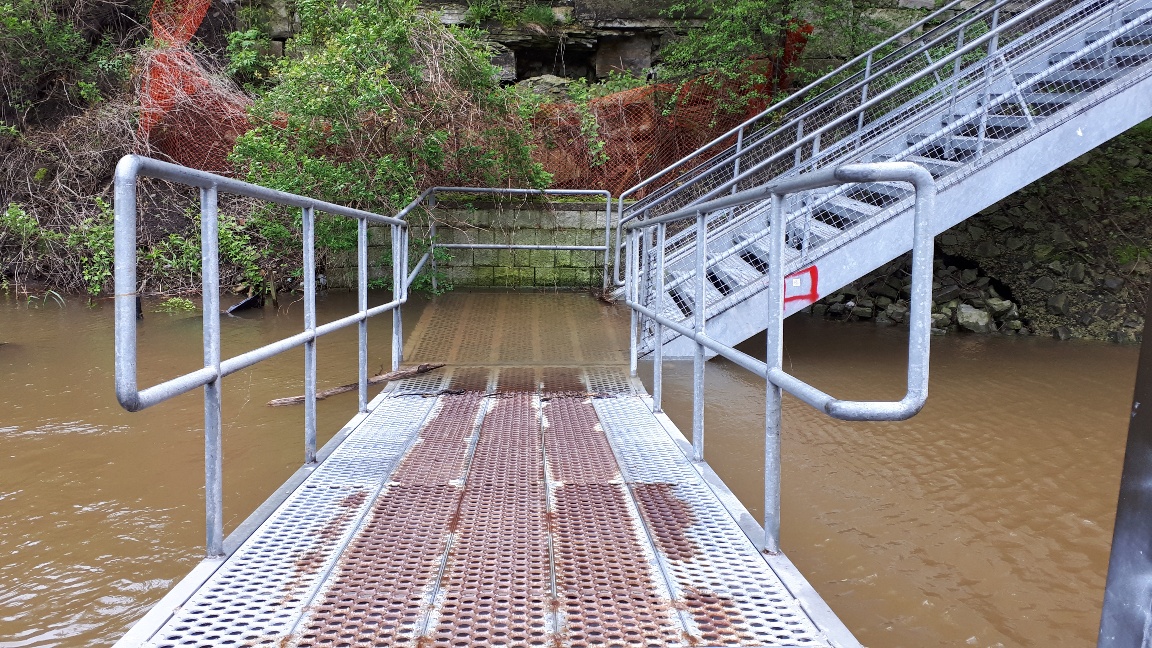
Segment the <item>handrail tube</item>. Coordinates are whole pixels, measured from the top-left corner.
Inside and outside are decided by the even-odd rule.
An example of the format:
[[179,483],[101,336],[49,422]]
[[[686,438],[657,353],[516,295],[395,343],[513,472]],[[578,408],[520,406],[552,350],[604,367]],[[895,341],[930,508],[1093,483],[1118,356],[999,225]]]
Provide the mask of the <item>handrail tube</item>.
[[431,248],[429,251],[425,252],[412,270],[406,278],[405,281],[406,288],[411,286],[425,265],[432,256]]
[[[841,165],[781,180],[764,186],[691,206],[659,217],[626,223],[629,245],[627,300],[635,318],[643,314],[657,323],[657,333],[665,326],[695,341],[698,350],[705,347],[766,379],[765,423],[763,551],[773,554],[779,552],[780,524],[781,427],[782,395],[784,391],[839,420],[899,421],[911,417],[923,408],[928,392],[933,234],[929,219],[934,207],[935,183],[929,171],[908,161]],[[787,235],[784,196],[843,183],[904,182],[912,184],[915,191],[912,255],[912,278],[906,394],[897,402],[839,400],[783,371],[783,325],[785,306],[784,244]],[[639,262],[635,242],[640,234],[648,239],[648,227],[662,233],[668,223],[695,217],[699,228],[704,213],[762,200],[771,199],[770,226],[771,238],[769,251],[766,360],[761,362],[706,336],[698,312],[705,304],[693,304],[697,312],[691,327],[675,322],[641,303],[637,293]],[[703,375],[694,375],[694,409],[702,409]],[[656,250],[658,298],[664,293],[661,247]],[[653,374],[655,395],[661,392],[661,356],[657,352]],[[700,281],[705,269],[705,257],[697,251],[696,278]],[[659,397],[653,396],[652,408],[659,411]],[[694,446],[694,457],[702,458],[702,448]],[[662,335],[654,340],[658,350],[662,348]],[[634,365],[636,353],[633,349],[631,361]]]
[[[219,297],[219,257],[217,253],[219,240],[218,205],[218,192],[215,186],[200,189],[201,219],[201,240],[210,242],[201,246],[202,284],[211,292],[204,297],[204,316],[202,326],[203,356],[204,366],[215,371],[217,377],[204,385],[205,487],[206,500],[222,500],[223,467],[222,462],[222,387],[220,377],[220,359],[221,353]],[[206,533],[206,553],[210,556],[223,556],[223,507],[205,507]]]
[[118,400],[127,411],[136,412],[179,395],[208,384],[220,376],[218,370],[212,367],[205,367],[133,393],[133,398]]
[[[959,58],[969,53],[1011,27],[1059,0],[1046,0],[1015,16],[1010,20],[1000,25],[999,31],[987,33],[970,42],[962,48],[954,51],[911,76],[889,88],[799,139],[733,178],[722,183],[698,199],[706,199],[730,189],[771,163],[777,161],[784,155],[794,152],[795,148],[811,142],[827,131],[888,98],[897,92],[918,81],[929,74],[933,74]],[[684,184],[662,198],[668,198],[692,185]],[[633,221],[640,214],[633,214],[621,218],[621,223]],[[790,123],[775,130],[772,135],[791,128]],[[754,149],[754,145],[745,147],[744,152]]]
[[[966,9],[961,13],[923,33],[923,35],[874,62],[873,66],[884,64],[880,69],[873,68],[864,78],[853,81],[861,72],[853,73],[850,77],[813,97],[803,104],[809,106],[802,112],[788,112],[784,114],[786,121],[784,125],[745,144],[741,150],[721,163],[725,163],[730,159],[738,161],[741,154],[756,147],[761,142],[777,134],[791,129],[793,124],[832,103],[856,92],[895,67],[914,59],[936,43],[929,38],[947,28],[951,30],[966,28],[978,20],[983,13],[994,12],[1003,6],[1010,4],[1011,0],[1001,0],[989,7],[977,9],[979,5]],[[661,172],[667,172],[683,162],[699,156],[700,152],[744,129],[784,105],[787,100],[769,108],[688,155]],[[835,73],[865,57],[866,53],[789,96],[788,100],[803,95],[805,90],[815,87]],[[707,166],[715,166],[715,159],[733,147],[729,148],[689,170],[688,174]],[[644,186],[658,175],[626,191],[620,198],[627,197]],[[945,7],[916,23],[909,30],[925,23],[944,11]],[[915,45],[920,47],[895,61],[889,59],[896,56]],[[949,23],[967,15],[966,21],[958,27]],[[850,87],[845,88],[829,98],[830,94],[849,83],[855,83]],[[667,198],[679,191],[679,187],[672,192],[660,197]],[[1042,4],[1053,4],[1059,0],[1046,0]],[[641,205],[648,197],[638,201]],[[868,52],[877,50],[880,46]]]
[[[305,346],[305,465],[316,462],[316,338],[358,322],[359,410],[367,409],[367,318],[389,310],[394,311],[393,361],[397,363],[402,333],[399,323],[400,305],[407,301],[407,223],[402,220],[335,205],[131,154],[118,161],[114,181],[115,370],[117,399],[125,409],[135,412],[200,387],[204,387],[206,555],[211,558],[224,555],[223,528],[221,378],[299,345]],[[204,367],[142,390],[137,385],[137,197],[138,178],[142,176],[162,179],[200,189],[202,287],[204,294],[203,342]],[[219,195],[220,190],[301,209],[303,249],[304,331],[221,362],[220,355],[219,260]],[[315,305],[316,291],[314,225],[316,210],[357,220],[358,312],[317,327]],[[367,306],[367,225],[369,221],[390,225],[393,233],[395,301],[368,310]]]
[[592,251],[603,252],[607,249],[601,245],[544,245],[522,244],[479,244],[457,243],[452,244],[436,243],[435,248],[454,249],[487,249],[492,250],[499,249],[522,250],[553,251]]
[[[700,152],[709,148],[768,115],[779,110],[796,98],[802,96],[805,89],[817,86],[831,78],[840,70],[855,64],[924,25],[927,21],[968,0],[955,0],[934,11],[924,18],[909,26],[875,46],[821,77],[800,90],[729,130],[650,177],[623,192],[620,197],[621,203],[625,197],[629,196],[662,177],[676,167],[689,160],[700,155]],[[907,47],[921,40],[917,38],[897,50]],[[923,37],[931,34],[935,29],[924,32]],[[1008,4],[1010,0],[1001,0],[1000,4]]]
[[[1063,60],[1043,72],[1031,77],[1021,85],[1022,88],[1031,87],[1056,74],[1071,65],[1076,58],[1092,52],[1093,50],[1103,48],[1110,39],[1101,39],[1079,49],[1074,55]],[[764,166],[779,159],[790,151],[794,146],[805,144],[804,139],[785,148],[759,163],[755,167],[710,191],[701,198],[720,194],[734,186],[753,172]],[[911,147],[902,153],[895,156],[894,160],[901,160],[913,152],[915,148],[922,148],[928,143],[944,138],[960,124],[965,123],[975,115],[982,114],[982,110],[978,109],[972,111],[967,115],[937,130],[928,138],[917,143],[917,147]],[[1113,35],[1122,35],[1140,26],[1138,21],[1134,21],[1117,30],[1114,30]],[[1056,41],[1066,38],[1066,34],[1061,33],[1048,38],[1042,47],[1050,47]],[[634,219],[641,214],[633,214],[620,220],[617,225],[618,239],[621,225]],[[832,199],[832,193],[821,198],[817,204]],[[855,150],[849,150],[839,155],[846,156],[851,156],[855,154]],[[832,127],[844,120],[830,122],[827,126]],[[673,193],[667,194],[665,198],[670,197],[682,189],[678,187]],[[826,149],[822,153],[833,150],[840,150],[835,146],[830,149]],[[1000,30],[998,29],[988,33],[998,35]],[[1008,99],[998,99],[996,103],[1004,103]],[[814,164],[816,160],[808,160],[807,164]],[[672,282],[670,286],[680,284],[681,282]],[[617,284],[622,283],[617,275]],[[1005,23],[999,27],[1005,27],[1010,23]],[[1037,5],[1034,9],[1043,5]],[[957,53],[963,55],[962,51]]]
[[311,331],[304,331],[225,360],[221,364],[221,373],[223,377],[254,365],[262,361],[303,345],[307,342],[315,339],[316,335]]
[[354,218],[364,218],[381,224],[404,224],[398,219],[281,191],[210,173],[138,155],[125,155],[116,166],[115,182],[126,182],[140,175],[171,181],[199,188],[217,187],[218,191],[246,196],[287,206],[302,208],[310,208],[326,213]]

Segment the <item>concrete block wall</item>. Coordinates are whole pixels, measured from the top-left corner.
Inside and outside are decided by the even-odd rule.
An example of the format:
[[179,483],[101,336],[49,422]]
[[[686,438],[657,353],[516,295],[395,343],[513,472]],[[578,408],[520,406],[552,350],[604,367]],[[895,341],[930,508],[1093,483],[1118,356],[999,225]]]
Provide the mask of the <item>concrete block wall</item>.
[[[577,203],[528,204],[515,206],[477,203],[470,206],[442,205],[428,212],[437,224],[437,242],[444,244],[558,245],[603,246],[605,238],[605,209],[603,204]],[[574,288],[601,287],[605,255],[598,251],[449,249],[450,260],[437,262],[442,279],[458,287],[534,288]],[[356,284],[355,250],[331,253],[323,270],[332,289],[353,289]],[[387,259],[391,249],[389,227],[371,226],[369,230],[369,279],[381,279],[391,272]],[[410,235],[413,266],[427,246],[428,230],[427,224],[414,224]]]

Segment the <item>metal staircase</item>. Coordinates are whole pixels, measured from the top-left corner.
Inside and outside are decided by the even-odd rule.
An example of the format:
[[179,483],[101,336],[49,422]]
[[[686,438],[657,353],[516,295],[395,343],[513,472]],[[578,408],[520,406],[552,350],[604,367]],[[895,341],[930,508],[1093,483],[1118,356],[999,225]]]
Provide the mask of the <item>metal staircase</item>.
[[[931,229],[938,234],[1152,115],[1152,0],[955,1],[620,196],[620,227],[633,220],[644,221],[722,196],[813,171],[855,162],[906,161],[922,165],[935,177],[939,191]],[[778,261],[785,265],[785,315],[791,314],[912,248],[912,188],[900,183],[872,182],[797,193],[786,198],[786,243],[782,260],[768,254],[768,204],[764,202],[706,213],[706,228],[685,227],[658,241],[652,227],[640,242],[641,254],[634,276],[641,301],[651,309],[660,303],[663,315],[689,324],[703,307],[709,336],[732,345],[764,329],[769,266]],[[694,343],[663,326],[664,355],[691,356]],[[648,353],[656,347],[655,325],[641,326],[640,350]],[[697,276],[696,247],[704,245],[707,271]],[[664,270],[663,299],[656,294],[658,266]]]

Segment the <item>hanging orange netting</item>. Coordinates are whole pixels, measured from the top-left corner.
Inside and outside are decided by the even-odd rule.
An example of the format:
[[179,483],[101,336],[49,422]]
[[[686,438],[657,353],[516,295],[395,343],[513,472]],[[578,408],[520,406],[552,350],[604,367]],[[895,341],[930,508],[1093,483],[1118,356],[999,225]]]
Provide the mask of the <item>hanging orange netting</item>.
[[[738,81],[706,77],[682,84],[659,84],[623,91],[592,100],[585,111],[568,102],[544,106],[531,123],[537,138],[535,158],[553,175],[555,188],[607,189],[616,195],[664,169],[766,107],[774,94],[790,87],[789,69],[794,65],[813,28],[803,24],[789,33],[779,65],[766,60],[751,61],[750,73],[765,81],[750,88]],[[139,132],[146,141],[179,164],[222,174],[234,172],[228,157],[237,138],[252,127],[246,112],[251,100],[220,75],[209,74],[187,47],[211,5],[211,0],[155,0],[151,12],[153,33],[160,46],[147,57],[141,83]],[[719,108],[737,96],[751,97],[738,112]]]
[[207,13],[212,0],[154,0],[151,15],[153,33],[160,47],[148,56],[141,84],[139,132],[151,145],[180,164],[217,173],[230,173],[232,168],[227,158],[237,137],[250,128],[246,110],[250,101],[245,95],[219,78],[208,73],[187,47]]

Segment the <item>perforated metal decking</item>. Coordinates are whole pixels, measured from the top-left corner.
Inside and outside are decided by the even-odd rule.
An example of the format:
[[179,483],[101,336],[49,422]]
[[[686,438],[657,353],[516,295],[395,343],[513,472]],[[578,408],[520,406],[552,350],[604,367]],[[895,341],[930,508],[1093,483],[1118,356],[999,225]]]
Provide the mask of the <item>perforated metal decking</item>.
[[[667,418],[649,411],[649,403],[619,365],[526,366],[461,366],[391,384],[372,410],[226,561],[190,577],[198,587],[179,587],[127,638],[151,646],[399,646],[426,647],[855,646],[859,645],[784,558],[760,555],[747,533],[755,525],[706,465],[689,463],[681,449],[687,443]],[[496,348],[491,354],[534,353],[541,348],[538,335],[517,336],[521,351]],[[573,334],[570,349],[580,354],[581,336]],[[460,347],[451,336],[440,336],[444,344]]]

